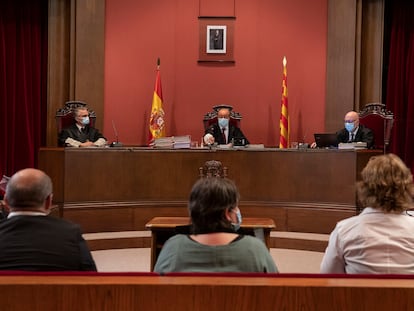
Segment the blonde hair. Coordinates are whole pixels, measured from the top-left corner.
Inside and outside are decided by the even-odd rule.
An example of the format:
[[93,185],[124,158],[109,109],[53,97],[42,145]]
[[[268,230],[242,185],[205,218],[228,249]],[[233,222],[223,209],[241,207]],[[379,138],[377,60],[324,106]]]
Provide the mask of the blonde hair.
[[401,212],[410,208],[413,201],[414,192],[413,177],[411,172],[400,158],[394,154],[385,154],[387,155],[376,156],[371,158],[361,173],[362,180],[357,183],[357,191],[358,199],[362,207],[368,207],[377,208],[387,212]]

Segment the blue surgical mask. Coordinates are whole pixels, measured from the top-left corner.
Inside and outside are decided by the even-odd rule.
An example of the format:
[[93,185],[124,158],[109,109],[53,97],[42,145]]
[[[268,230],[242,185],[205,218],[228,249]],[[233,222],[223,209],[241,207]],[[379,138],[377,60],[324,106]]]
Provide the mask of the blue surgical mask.
[[87,117],[83,117],[81,121],[83,125],[88,125],[90,122],[90,120],[88,116]]
[[352,132],[354,129],[354,123],[345,123],[345,127],[348,132]]
[[237,223],[233,223],[231,224],[233,229],[235,232],[239,230],[242,222],[242,217],[241,213],[239,209],[236,210],[238,211],[235,211],[237,219]]
[[218,118],[218,123],[221,128],[227,128],[229,123],[229,119],[225,118]]

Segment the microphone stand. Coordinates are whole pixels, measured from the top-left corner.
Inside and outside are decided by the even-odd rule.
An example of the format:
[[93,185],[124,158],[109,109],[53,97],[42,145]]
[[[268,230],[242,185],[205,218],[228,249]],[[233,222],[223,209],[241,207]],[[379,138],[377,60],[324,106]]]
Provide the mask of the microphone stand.
[[110,147],[122,147],[123,145],[123,144],[119,142],[118,137],[118,133],[116,129],[114,121],[112,119],[112,124],[116,140],[116,142],[112,142],[110,145]]

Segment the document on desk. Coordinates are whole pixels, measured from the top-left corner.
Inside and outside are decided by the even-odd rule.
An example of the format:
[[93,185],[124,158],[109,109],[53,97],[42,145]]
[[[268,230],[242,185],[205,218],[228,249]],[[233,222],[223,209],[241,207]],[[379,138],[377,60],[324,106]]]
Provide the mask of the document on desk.
[[352,142],[350,143],[339,143],[338,145],[338,149],[367,149],[367,143],[365,142]]

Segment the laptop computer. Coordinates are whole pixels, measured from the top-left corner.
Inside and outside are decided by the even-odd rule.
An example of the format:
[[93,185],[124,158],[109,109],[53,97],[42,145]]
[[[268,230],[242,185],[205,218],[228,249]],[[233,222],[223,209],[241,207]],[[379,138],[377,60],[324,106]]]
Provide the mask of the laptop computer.
[[315,142],[318,148],[337,148],[338,146],[337,136],[336,133],[316,133],[314,134]]

